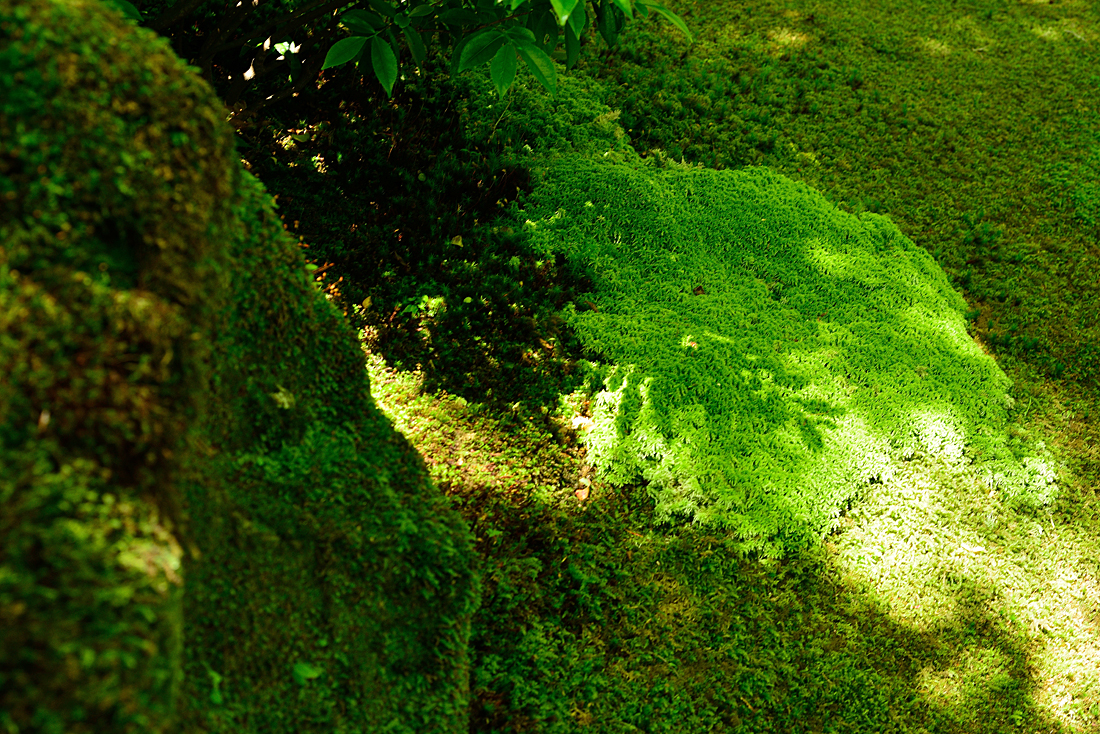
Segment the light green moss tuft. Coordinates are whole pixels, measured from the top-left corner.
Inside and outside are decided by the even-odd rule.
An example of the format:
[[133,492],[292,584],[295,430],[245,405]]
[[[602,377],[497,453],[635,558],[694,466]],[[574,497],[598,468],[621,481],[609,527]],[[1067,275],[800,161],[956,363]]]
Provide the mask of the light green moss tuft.
[[558,161],[548,167],[524,211],[534,243],[547,252],[561,252],[583,266],[595,285],[565,315],[595,359],[589,368],[590,426],[585,438],[590,457],[612,483],[647,480],[661,515],[723,525],[763,551],[776,554],[821,536],[868,483],[883,480],[897,460],[923,453],[949,461],[1012,460],[1004,436],[1007,377],[966,333],[965,304],[930,256],[902,235],[888,219],[868,213],[858,218],[840,211],[811,189],[764,169],[729,171]]

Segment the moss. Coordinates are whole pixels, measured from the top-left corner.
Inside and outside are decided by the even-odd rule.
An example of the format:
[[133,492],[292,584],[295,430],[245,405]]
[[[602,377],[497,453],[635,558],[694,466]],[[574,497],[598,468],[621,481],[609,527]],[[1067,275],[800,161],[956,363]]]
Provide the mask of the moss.
[[285,233],[261,184],[239,168],[224,110],[211,91],[151,33],[131,26],[97,2],[0,2],[0,352],[0,588],[0,726],[7,731],[99,732],[197,730],[456,731],[465,728],[468,628],[476,593],[468,531],[428,479],[420,458],[375,409],[355,336],[309,280],[298,246]]
[[646,479],[663,518],[685,517],[726,527],[753,546],[774,554],[798,547],[832,529],[841,513],[870,482],[885,481],[896,461],[924,453],[951,462],[979,459],[998,472],[1014,461],[1005,435],[1007,378],[966,332],[965,304],[929,255],[909,240],[885,216],[845,214],[809,188],[764,169],[717,171],[680,166],[616,165],[560,160],[547,166],[524,212],[536,248],[564,255],[584,268],[595,287],[564,313],[591,355],[588,390],[592,396],[585,439],[591,459],[614,484]]
[[467,100],[463,113],[465,131],[469,139],[499,143],[521,162],[526,162],[530,154],[537,152],[541,157],[558,156],[599,156],[617,161],[636,161],[638,157],[619,123],[619,112],[608,107],[607,100],[611,95],[600,80],[576,74],[558,78],[558,95],[551,97],[528,75],[521,75],[504,99],[500,99],[485,70],[478,70],[461,75],[458,82]]
[[0,300],[0,372],[0,506],[5,542],[0,557],[0,708],[7,731],[161,731],[172,727],[179,679],[181,638],[179,548],[171,529],[179,504],[173,478],[207,378],[203,333],[209,330],[211,306],[217,304],[220,254],[212,245],[224,239],[229,218],[232,139],[219,118],[216,100],[158,40],[133,34],[119,17],[104,13],[98,3],[20,3],[0,2]]
[[457,731],[465,727],[468,672],[465,647],[476,596],[468,530],[429,480],[419,457],[378,411],[370,396],[363,356],[346,323],[308,280],[300,253],[288,237],[258,181],[244,173],[237,213],[245,227],[232,252],[234,268],[225,331],[216,349],[219,368],[212,387],[213,410],[203,440],[206,455],[188,486],[188,506],[201,558],[188,566],[190,584],[186,598],[189,723],[207,730],[323,731]]

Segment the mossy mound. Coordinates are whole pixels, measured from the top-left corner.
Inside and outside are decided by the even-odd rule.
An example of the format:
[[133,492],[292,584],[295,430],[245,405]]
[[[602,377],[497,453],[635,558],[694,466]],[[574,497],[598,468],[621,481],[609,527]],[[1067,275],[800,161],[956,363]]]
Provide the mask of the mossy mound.
[[466,637],[477,592],[468,530],[430,482],[420,458],[373,406],[361,351],[349,327],[315,288],[260,183],[240,169],[223,108],[210,90],[151,33],[133,27],[96,1],[0,2],[0,375],[0,728],[9,731],[457,731],[465,729],[467,689]]
[[549,253],[564,253],[591,277],[593,289],[565,315],[599,363],[591,363],[586,440],[591,460],[612,483],[647,480],[662,517],[681,516],[726,527],[763,552],[780,553],[822,536],[867,483],[883,480],[895,462],[923,452],[950,461],[1012,462],[1005,434],[1007,377],[967,334],[964,303],[934,261],[882,216],[845,214],[809,188],[762,168],[732,171],[559,160],[547,166],[524,211],[534,244]]

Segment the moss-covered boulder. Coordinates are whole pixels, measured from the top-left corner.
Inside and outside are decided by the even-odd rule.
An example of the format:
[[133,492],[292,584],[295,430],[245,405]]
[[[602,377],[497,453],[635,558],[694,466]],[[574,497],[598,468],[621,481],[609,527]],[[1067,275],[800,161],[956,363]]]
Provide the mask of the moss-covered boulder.
[[261,185],[241,169],[219,100],[160,40],[92,0],[0,1],[0,494],[0,729],[10,732],[223,731],[457,731],[465,728],[468,624],[477,595],[468,531],[427,478],[421,459],[373,406],[362,355],[351,331],[312,284],[295,241],[288,238]]

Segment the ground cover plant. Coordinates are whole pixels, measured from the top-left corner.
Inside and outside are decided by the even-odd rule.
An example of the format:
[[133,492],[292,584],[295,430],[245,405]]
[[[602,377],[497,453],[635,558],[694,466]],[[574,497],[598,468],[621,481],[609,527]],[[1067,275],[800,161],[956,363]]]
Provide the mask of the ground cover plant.
[[644,488],[594,482],[572,435],[547,421],[494,411],[456,396],[423,392],[423,374],[389,368],[373,354],[369,373],[381,407],[431,460],[433,475],[469,520],[481,555],[484,598],[473,632],[472,731],[505,731],[1004,732],[1092,731],[1095,720],[1088,695],[1097,658],[1093,600],[1098,590],[1095,530],[1004,507],[966,465],[918,456],[866,498],[844,528],[817,551],[770,561],[747,558],[729,535],[698,526],[661,523]]
[[[1097,7],[1087,2],[1032,3],[977,0],[951,5],[930,1],[824,6],[814,2],[724,3],[684,2],[673,5],[697,31],[693,47],[652,27],[624,37],[620,55],[593,55],[588,70],[610,81],[611,103],[640,150],[659,148],[671,157],[718,168],[764,164],[815,187],[848,210],[888,213],[908,236],[932,253],[975,307],[980,335],[1003,352],[1021,356],[1053,376],[1067,375],[1095,380],[1100,374],[1096,280],[1091,274],[1097,259],[1095,164],[1097,111],[1091,101],[1100,83],[1096,70]],[[1069,301],[1056,295],[1069,289],[1081,295]]]
[[[477,534],[486,597],[474,623],[471,728],[476,731],[1094,731],[1100,723],[1097,478],[1095,363],[1095,232],[1089,228],[1094,121],[1095,10],[1085,3],[865,3],[842,7],[757,2],[676,4],[698,38],[695,47],[644,23],[624,38],[624,53],[582,54],[578,82],[593,99],[580,105],[570,95],[525,107],[518,86],[501,102],[445,90],[419,119],[377,102],[385,92],[368,84],[343,109],[337,97],[323,112],[271,121],[281,145],[269,172],[297,170],[299,183],[278,188],[288,221],[321,257],[324,239],[347,246],[343,258],[321,259],[333,298],[343,303],[373,349],[402,371],[372,366],[372,383]],[[811,185],[844,209],[886,212],[917,246],[927,249],[969,299],[974,328],[1013,379],[1010,436],[1057,470],[1061,496],[1051,504],[1006,503],[970,465],[916,455],[855,505],[817,551],[771,561],[742,557],[723,534],[660,521],[644,486],[608,487],[586,470],[569,415],[549,400],[564,385],[530,377],[554,363],[554,380],[577,373],[575,344],[552,314],[592,286],[564,262],[542,258],[514,236],[522,222],[493,221],[524,190],[523,145],[537,149],[550,121],[573,117],[612,158],[637,151],[720,168],[762,163]],[[361,168],[387,172],[388,154],[426,153],[401,159],[393,191],[433,209],[430,228],[407,215],[387,231],[385,214],[402,214],[381,195],[356,199],[367,178],[343,179],[329,165],[367,149]],[[433,132],[466,120],[467,136],[458,148],[430,157]],[[327,180],[332,196],[301,207],[288,200]],[[356,266],[354,239],[369,222],[373,251]],[[402,126],[423,135],[417,146],[402,146]],[[346,136],[330,146],[322,122]],[[524,386],[500,400],[516,377]],[[417,126],[443,110],[444,121]],[[614,134],[615,111],[627,134]]]
[[[1052,481],[1010,482],[1023,472],[1007,446],[1008,379],[966,332],[965,304],[927,253],[905,238],[887,218],[869,213],[854,218],[804,186],[760,168],[729,171],[574,162],[550,164],[521,211],[534,248],[565,256],[587,270],[592,286],[563,316],[589,354],[604,363],[588,362],[585,446],[602,479],[621,484],[646,479],[660,517],[680,516],[721,527],[776,555],[818,540],[868,483],[882,482],[893,470],[891,460],[924,452],[944,459],[976,461],[1010,493],[1047,491]],[[1043,459],[1027,457],[1041,472]]]

